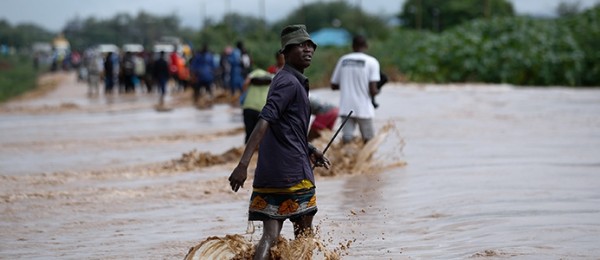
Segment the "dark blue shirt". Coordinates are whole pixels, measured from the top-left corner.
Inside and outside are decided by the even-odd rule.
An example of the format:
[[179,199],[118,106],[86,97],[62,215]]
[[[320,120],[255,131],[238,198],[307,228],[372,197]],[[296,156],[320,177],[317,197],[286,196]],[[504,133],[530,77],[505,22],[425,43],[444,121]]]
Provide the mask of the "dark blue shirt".
[[212,53],[208,52],[203,52],[195,55],[190,61],[190,69],[192,73],[196,76],[201,83],[212,83],[214,79],[214,71],[216,67]]
[[308,96],[308,78],[290,66],[286,65],[275,75],[268,94],[267,101],[259,116],[268,122],[269,126],[259,146],[258,161],[253,184],[254,188],[285,188],[293,186],[304,179],[308,179],[314,184],[314,176],[309,163],[307,134],[310,120],[310,106]]

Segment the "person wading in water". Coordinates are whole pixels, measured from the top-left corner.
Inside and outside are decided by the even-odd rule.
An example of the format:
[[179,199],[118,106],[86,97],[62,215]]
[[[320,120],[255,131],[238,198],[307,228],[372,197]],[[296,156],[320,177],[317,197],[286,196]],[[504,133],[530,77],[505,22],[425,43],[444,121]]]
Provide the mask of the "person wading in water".
[[309,89],[308,78],[303,75],[304,69],[310,66],[317,45],[311,40],[304,25],[288,25],[281,32],[281,51],[285,57],[286,64],[274,77],[268,94],[267,101],[259,116],[259,120],[250,137],[240,161],[229,177],[231,188],[236,192],[242,187],[247,177],[248,165],[257,147],[259,155],[254,177],[253,190],[250,200],[249,213],[249,221],[262,221],[264,226],[263,234],[256,249],[254,259],[268,259],[271,247],[275,245],[280,234],[284,222],[287,218],[293,223],[295,238],[312,235],[312,220],[317,211],[314,174],[310,163],[328,168],[330,163],[323,153],[308,143],[307,135],[310,119]]

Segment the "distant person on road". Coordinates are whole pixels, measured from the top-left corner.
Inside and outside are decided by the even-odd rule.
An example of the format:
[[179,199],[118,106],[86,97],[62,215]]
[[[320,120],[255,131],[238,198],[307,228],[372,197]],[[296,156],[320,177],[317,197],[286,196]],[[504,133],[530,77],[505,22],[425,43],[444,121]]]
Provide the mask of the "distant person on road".
[[236,44],[236,48],[228,55],[227,60],[229,67],[229,84],[231,91],[232,96],[236,96],[239,92],[241,95],[243,83],[245,78],[244,73],[246,68],[246,64],[249,63],[249,57],[246,52],[241,41]]
[[230,64],[228,60],[234,49],[230,46],[226,46],[223,50],[219,57],[219,67],[217,75],[219,80],[220,85],[223,89],[225,91],[231,91],[230,77],[231,75],[231,68]]
[[166,94],[167,89],[166,88],[170,76],[169,65],[166,60],[164,51],[161,51],[157,60],[155,60],[153,68],[154,70],[154,78],[158,85],[160,96],[159,102],[159,106],[164,106],[164,101]]
[[133,55],[131,52],[127,51],[124,56],[121,62],[121,65],[122,77],[125,88],[125,93],[131,93],[135,91],[134,76],[135,78],[135,63]]
[[187,86],[189,79],[189,71],[185,63],[185,59],[177,52],[177,48],[169,55],[169,67],[171,76],[175,83],[175,89],[179,91],[184,91]]
[[103,66],[104,66],[104,74],[105,90],[105,94],[112,94],[113,88],[115,83],[114,80],[115,75],[114,74],[114,73],[113,53],[109,51],[106,55]]
[[140,87],[140,90],[142,90],[144,84],[146,84],[145,80],[144,80],[146,65],[145,66],[144,55],[146,55],[142,52],[140,52],[133,55],[134,67],[134,88],[138,86]]
[[209,51],[207,44],[204,44],[201,50],[197,50],[193,57],[191,58],[190,63],[190,70],[192,78],[193,98],[193,104],[197,106],[202,90],[212,96],[212,86],[214,81],[215,75],[216,66],[212,52]]
[[314,175],[311,166],[311,161],[317,166],[329,167],[329,162],[320,151],[308,143],[307,135],[310,118],[310,111],[308,95],[309,90],[308,79],[303,75],[304,69],[310,66],[313,54],[317,46],[310,38],[304,25],[291,25],[284,28],[281,34],[281,47],[287,63],[273,79],[268,95],[267,102],[260,113],[259,120],[249,139],[243,154],[237,166],[230,175],[229,179],[232,190],[236,192],[243,186],[247,176],[248,167],[254,152],[258,149],[258,160],[255,172],[249,210],[249,221],[263,221],[263,233],[255,251],[254,259],[269,259],[271,247],[276,244],[285,220],[289,219],[293,224],[295,237],[312,236],[312,220],[317,211]]
[[100,53],[90,52],[87,56],[86,62],[85,63],[87,68],[88,74],[87,80],[88,82],[88,94],[92,95],[93,94],[99,94],[99,87],[103,64],[102,58],[100,57]]
[[144,59],[145,66],[144,81],[146,85],[147,94],[148,93],[152,93],[154,89],[156,83],[156,79],[154,77],[154,66],[155,60],[152,52],[145,54]]
[[377,84],[380,80],[380,66],[377,59],[365,53],[368,48],[367,39],[363,36],[354,36],[352,44],[353,52],[342,56],[338,61],[331,77],[331,88],[334,90],[340,90],[340,110],[343,120],[350,111],[354,111],[343,130],[343,135],[342,139],[344,143],[348,143],[352,141],[356,125],[358,125],[364,144],[372,139],[375,134],[373,123],[373,119],[375,115],[375,109],[372,98],[379,93]]

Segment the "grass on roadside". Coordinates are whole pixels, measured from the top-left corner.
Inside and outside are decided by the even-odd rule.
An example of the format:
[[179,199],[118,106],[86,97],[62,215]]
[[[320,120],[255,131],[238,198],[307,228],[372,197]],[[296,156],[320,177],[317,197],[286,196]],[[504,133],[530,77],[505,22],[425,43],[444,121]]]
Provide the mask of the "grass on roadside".
[[4,102],[12,98],[20,95],[35,88],[37,79],[38,73],[34,68],[31,60],[26,56],[12,55],[14,56],[0,56],[0,102]]

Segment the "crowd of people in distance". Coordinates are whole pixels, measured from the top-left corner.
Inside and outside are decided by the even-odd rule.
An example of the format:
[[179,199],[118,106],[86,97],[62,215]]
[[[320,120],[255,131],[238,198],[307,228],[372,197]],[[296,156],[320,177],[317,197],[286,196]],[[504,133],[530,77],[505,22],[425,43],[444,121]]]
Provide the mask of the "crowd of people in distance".
[[77,67],[79,80],[87,81],[89,86],[89,94],[94,95],[99,94],[102,89],[105,95],[135,93],[133,92],[161,93],[160,103],[164,101],[164,96],[169,90],[180,91],[193,90],[193,103],[197,103],[202,95],[212,96],[214,88],[222,88],[232,95],[241,95],[244,80],[250,70],[252,61],[241,40],[235,47],[228,46],[219,54],[211,52],[208,45],[204,44],[193,52],[173,45],[172,50],[137,51],[100,50],[95,48],[86,49],[81,56],[81,62]]
[[[81,56],[78,66],[79,79],[88,81],[90,95],[100,94],[102,84],[104,94],[143,92],[160,94],[158,107],[164,106],[165,96],[168,91],[185,91],[191,88],[193,105],[200,106],[201,97],[210,103],[215,89],[219,88],[230,96],[233,103],[242,107],[245,130],[245,142],[247,142],[259,119],[259,115],[265,105],[273,77],[285,66],[286,60],[280,49],[275,52],[273,64],[267,68],[253,68],[252,60],[242,41],[238,41],[234,46],[226,46],[221,53],[213,53],[206,43],[193,51],[175,46],[169,51],[107,51],[103,52],[95,49],[86,50]],[[378,106],[374,98],[387,79],[380,71],[378,60],[364,53],[368,47],[365,37],[358,36],[353,39],[353,51],[339,59],[333,72],[331,80],[331,89],[340,91],[340,107],[323,101],[311,95],[310,100],[310,110],[314,119],[311,124],[308,135],[309,141],[318,138],[323,129],[333,130],[337,117],[344,119],[349,112],[354,111],[347,125],[344,129],[343,141],[348,142],[353,139],[353,133],[357,125],[364,143],[374,136],[373,121],[374,111]]]

